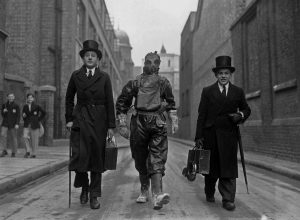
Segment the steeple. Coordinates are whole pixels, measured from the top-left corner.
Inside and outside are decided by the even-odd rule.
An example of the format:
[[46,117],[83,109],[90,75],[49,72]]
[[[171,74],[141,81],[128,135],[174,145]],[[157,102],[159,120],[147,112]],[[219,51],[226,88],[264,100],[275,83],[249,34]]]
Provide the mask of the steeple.
[[162,54],[166,54],[166,50],[163,44],[162,45],[160,53]]

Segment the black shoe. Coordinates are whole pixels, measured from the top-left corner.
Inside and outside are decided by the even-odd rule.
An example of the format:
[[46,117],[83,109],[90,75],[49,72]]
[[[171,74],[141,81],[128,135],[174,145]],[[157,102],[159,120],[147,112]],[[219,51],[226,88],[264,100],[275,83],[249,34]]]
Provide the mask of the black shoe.
[[82,190],[80,196],[80,203],[82,204],[86,204],[88,201],[88,188],[84,187],[82,187]]
[[6,150],[3,150],[0,156],[0,157],[4,157],[9,154],[7,152]]
[[214,196],[206,196],[206,200],[207,202],[214,203],[215,201],[215,200]]
[[28,158],[30,155],[29,151],[28,153],[27,151],[24,156],[24,158]]
[[90,200],[90,208],[93,209],[99,209],[100,208],[100,204],[97,199],[97,197],[91,197]]
[[223,202],[223,208],[229,211],[233,211],[235,208],[235,204],[232,202]]
[[31,155],[30,158],[36,158],[36,155]]
[[15,157],[15,153],[13,153],[12,152],[11,157]]

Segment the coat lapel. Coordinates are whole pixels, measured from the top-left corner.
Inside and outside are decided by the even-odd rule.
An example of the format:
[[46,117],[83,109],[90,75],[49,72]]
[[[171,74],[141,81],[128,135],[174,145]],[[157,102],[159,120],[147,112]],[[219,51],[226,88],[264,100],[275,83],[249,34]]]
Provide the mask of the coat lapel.
[[87,78],[86,73],[86,69],[83,65],[80,70],[77,73],[77,78],[81,88],[83,89],[81,90],[86,90],[88,88],[97,81],[101,78],[102,74],[98,67],[95,70],[95,72],[91,79]]
[[87,79],[86,73],[86,69],[83,65],[79,71],[78,71],[76,75],[81,88],[85,87],[85,86],[87,83],[88,77]]
[[88,79],[86,76],[87,81],[86,86],[82,89],[85,89],[89,87],[93,84],[98,80],[99,80],[100,77],[101,79],[102,74],[98,67],[95,69],[95,72],[91,79]]

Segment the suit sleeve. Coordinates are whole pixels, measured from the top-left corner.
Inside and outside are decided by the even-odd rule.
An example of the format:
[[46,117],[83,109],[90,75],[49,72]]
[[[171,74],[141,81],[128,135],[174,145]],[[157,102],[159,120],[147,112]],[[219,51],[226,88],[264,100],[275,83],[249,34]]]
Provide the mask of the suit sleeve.
[[19,105],[16,105],[16,125],[19,125],[20,123],[20,109]]
[[5,104],[2,104],[1,113],[2,117],[4,117],[6,113],[4,113]]
[[27,117],[24,117],[24,112],[26,115],[25,108],[26,104],[25,104],[22,109],[22,116],[23,120]]
[[166,101],[167,102],[166,111],[173,110],[177,109],[175,107],[175,103],[174,96],[172,92],[172,88],[170,83],[166,78],[164,82],[164,87],[163,96],[162,96]]
[[112,86],[111,81],[109,76],[107,76],[107,79],[105,85],[106,103],[106,108],[108,116],[108,128],[114,128],[116,127],[115,120],[115,112],[113,96]]
[[251,110],[246,100],[245,95],[243,90],[241,88],[241,95],[239,105],[239,111],[242,112],[243,112],[244,118],[243,117],[242,123],[246,121],[246,119],[250,116],[251,112]]
[[45,110],[43,109],[39,106],[38,109],[39,107],[39,115],[38,119],[39,121],[43,120],[46,114]]
[[116,103],[116,107],[117,115],[122,114],[127,114],[128,110],[130,109],[135,92],[134,80],[130,80],[123,88],[121,93],[118,98]]
[[73,121],[73,115],[72,117],[74,106],[74,98],[77,91],[75,83],[73,77],[74,77],[72,73],[72,75],[68,85],[66,94],[65,99],[65,115],[66,123]]
[[195,140],[204,138],[203,137],[203,130],[205,123],[207,115],[207,108],[208,102],[206,94],[206,90],[204,88],[202,91],[200,102],[198,109],[198,116],[196,130]]

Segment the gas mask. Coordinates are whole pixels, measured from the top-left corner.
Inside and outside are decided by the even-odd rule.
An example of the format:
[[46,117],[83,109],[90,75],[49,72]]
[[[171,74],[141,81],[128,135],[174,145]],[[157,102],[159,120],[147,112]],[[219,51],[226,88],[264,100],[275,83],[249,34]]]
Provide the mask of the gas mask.
[[149,75],[154,74],[158,74],[160,62],[160,57],[157,53],[156,51],[153,53],[149,53],[145,56],[145,60],[143,70],[144,73]]

